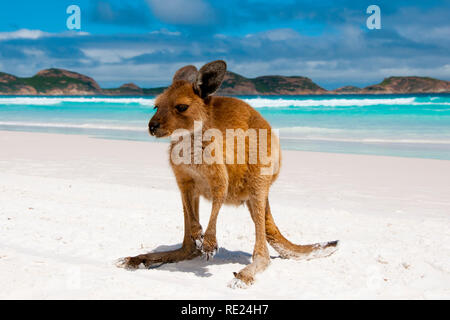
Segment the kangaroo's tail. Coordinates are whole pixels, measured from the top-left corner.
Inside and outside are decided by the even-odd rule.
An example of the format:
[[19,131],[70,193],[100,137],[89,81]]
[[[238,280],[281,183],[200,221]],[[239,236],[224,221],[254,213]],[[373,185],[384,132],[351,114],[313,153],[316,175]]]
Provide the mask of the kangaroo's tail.
[[329,256],[337,250],[339,241],[333,241],[313,244],[305,245],[297,245],[292,243],[283,236],[276,225],[271,214],[271,212],[268,199],[266,205],[265,220],[266,238],[269,244],[279,253],[282,258],[301,259],[305,259],[307,260],[316,258]]

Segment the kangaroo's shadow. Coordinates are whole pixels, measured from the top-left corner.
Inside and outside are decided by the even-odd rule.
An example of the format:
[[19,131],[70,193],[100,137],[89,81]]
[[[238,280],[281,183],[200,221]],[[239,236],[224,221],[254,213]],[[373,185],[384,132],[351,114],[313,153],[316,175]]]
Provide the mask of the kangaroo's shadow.
[[[209,266],[214,265],[221,265],[233,263],[245,265],[249,264],[251,261],[252,255],[246,252],[240,251],[231,251],[224,248],[219,248],[218,252],[213,258],[208,261],[202,256],[189,260],[182,261],[175,263],[168,263],[151,267],[149,268],[152,269],[165,270],[173,272],[188,272],[200,277],[208,277],[212,276],[208,269]],[[161,245],[150,252],[159,252],[173,250],[180,248],[182,244],[178,244],[174,245]]]

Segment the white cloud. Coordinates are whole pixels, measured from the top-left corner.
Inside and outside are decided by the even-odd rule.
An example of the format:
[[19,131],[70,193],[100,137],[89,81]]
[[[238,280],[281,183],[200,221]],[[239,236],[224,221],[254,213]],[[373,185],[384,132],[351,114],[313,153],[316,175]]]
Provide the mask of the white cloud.
[[39,30],[21,29],[20,29],[15,31],[9,32],[0,32],[0,40],[25,39],[37,39],[51,35],[49,33]]
[[300,37],[300,34],[296,31],[295,30],[286,28],[287,29],[276,29],[267,31],[263,33],[263,35],[272,41],[283,41],[298,38]]
[[44,51],[32,48],[28,48],[23,50],[23,53],[34,58],[41,59],[41,58],[45,58],[45,54]]
[[59,36],[64,36],[68,37],[77,36],[87,36],[92,35],[88,32],[80,31],[69,31],[59,34],[54,34],[52,35]]
[[177,31],[170,31],[164,28],[163,29],[152,31],[151,30],[150,34],[158,34],[172,36],[180,36],[181,34],[181,32]]
[[148,54],[153,52],[154,50],[148,48],[138,49],[109,48],[89,48],[80,50],[88,57],[94,60],[98,61],[102,63],[120,63],[123,59],[127,59],[135,57],[144,54]]
[[51,33],[40,30],[21,29],[9,32],[0,32],[0,41],[4,40],[25,39],[30,39],[34,40],[46,37],[65,37],[84,36],[91,35],[87,32],[75,31],[69,31],[62,33],[56,34],[58,33]]

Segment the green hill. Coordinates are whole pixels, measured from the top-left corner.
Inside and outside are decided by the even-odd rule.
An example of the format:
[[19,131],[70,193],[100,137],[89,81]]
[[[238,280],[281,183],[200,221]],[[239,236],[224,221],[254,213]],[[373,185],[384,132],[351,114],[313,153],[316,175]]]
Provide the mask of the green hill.
[[[450,82],[426,77],[390,77],[377,84],[366,87],[362,89],[351,86],[345,86],[332,91],[327,91],[308,78],[299,76],[262,76],[254,78],[248,78],[230,71],[225,74],[224,81],[216,94],[223,95],[292,95],[315,94],[379,94],[402,93],[429,93],[450,92]],[[128,83],[116,88],[102,89],[93,78],[68,70],[52,68],[40,71],[31,77],[19,77],[6,73],[0,72],[0,95],[130,95],[136,96],[143,95],[156,95],[161,93],[166,87],[150,88],[141,88],[133,83]]]
[[57,69],[54,68],[42,70],[32,77],[26,77],[22,78],[3,73],[0,74],[0,93],[5,94],[22,95],[20,94],[31,95],[88,95],[99,94],[102,90],[95,80],[84,75],[63,69]]

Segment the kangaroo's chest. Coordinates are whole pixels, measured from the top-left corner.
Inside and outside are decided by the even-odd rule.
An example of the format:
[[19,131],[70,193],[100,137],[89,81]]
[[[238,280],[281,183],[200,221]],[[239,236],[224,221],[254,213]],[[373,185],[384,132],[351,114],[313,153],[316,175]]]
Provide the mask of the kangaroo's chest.
[[200,165],[182,164],[177,165],[172,165],[173,170],[178,179],[180,177],[184,180],[190,180],[194,182],[193,185],[197,194],[201,195],[209,200],[213,198],[212,190],[210,189],[214,188],[214,177],[210,175],[204,166]]
[[185,179],[193,180],[196,193],[210,200],[214,199],[214,191],[223,188],[222,190],[225,195],[225,203],[238,205],[247,200],[249,195],[248,181],[245,177],[245,170],[230,170],[229,166],[224,165],[219,168],[208,165],[201,165],[182,164],[172,167],[176,176],[180,175]]
[[[199,161],[195,157],[195,149],[192,144],[190,148],[177,143],[171,144],[170,153],[170,162],[175,175],[178,180],[190,180],[194,182],[196,193],[208,199],[213,199],[217,190],[222,191],[225,196],[225,202],[231,204],[239,204],[248,199],[248,185],[251,179],[248,178],[248,166],[235,164],[230,165],[225,163],[205,163],[205,161]],[[201,156],[200,160],[203,160]]]

